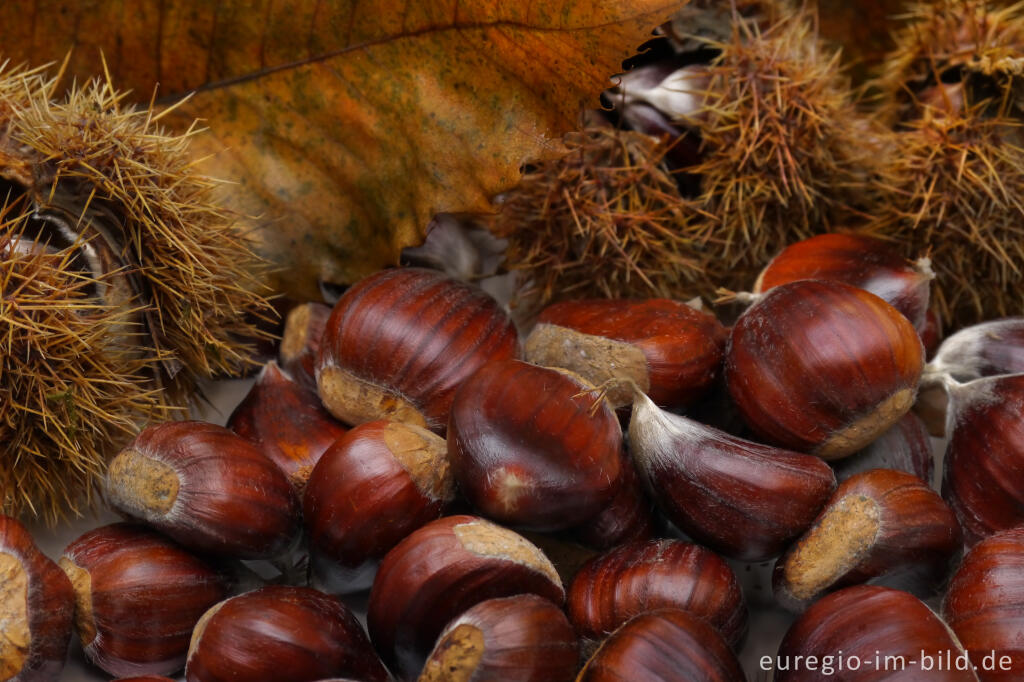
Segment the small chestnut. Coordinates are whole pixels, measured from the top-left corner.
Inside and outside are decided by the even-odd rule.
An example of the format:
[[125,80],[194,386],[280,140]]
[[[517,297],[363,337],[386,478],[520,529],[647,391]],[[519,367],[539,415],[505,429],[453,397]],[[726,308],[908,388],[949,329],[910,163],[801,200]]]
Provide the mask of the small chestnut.
[[365,278],[346,291],[334,307],[325,330],[315,373],[320,396],[330,413],[350,425],[381,419],[410,422],[442,434],[448,422],[448,414],[456,387],[488,361],[514,357],[518,349],[518,336],[511,320],[494,299],[479,288],[434,271],[415,268],[388,269]]
[[144,521],[185,546],[196,551],[249,559],[273,557],[282,553],[294,542],[299,530],[299,503],[291,484],[282,471],[252,443],[223,427],[197,421],[181,421],[148,426],[110,462],[106,480],[106,495],[112,507],[130,519]]
[[63,571],[36,546],[30,534],[19,521],[0,514],[0,679],[5,680],[45,682],[58,679],[64,665],[72,632],[72,621],[75,599],[71,584]]
[[279,585],[271,585],[222,601],[208,610],[195,627],[189,648],[186,675],[187,682],[310,682],[331,676],[351,676],[366,682],[385,682],[390,678],[355,615],[338,599],[310,588]]
[[86,655],[91,662],[113,675],[169,674],[181,668],[185,661],[192,629],[206,610],[226,597],[229,585],[225,577],[208,564],[152,530],[124,523],[99,527],[84,534],[68,546],[59,562],[74,588],[76,601],[75,626]]

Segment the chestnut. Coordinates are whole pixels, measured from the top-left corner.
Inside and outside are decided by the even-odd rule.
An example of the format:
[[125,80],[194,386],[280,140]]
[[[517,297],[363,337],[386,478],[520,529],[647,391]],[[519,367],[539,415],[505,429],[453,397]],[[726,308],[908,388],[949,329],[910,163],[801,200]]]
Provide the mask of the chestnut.
[[299,532],[299,503],[291,484],[281,470],[252,443],[221,426],[195,421],[181,421],[148,426],[110,462],[106,479],[106,496],[113,508],[130,519],[144,521],[190,549],[239,558],[267,558],[281,554],[293,543]]
[[441,437],[419,426],[383,420],[357,425],[327,450],[311,475],[304,499],[304,513],[315,575],[332,592],[349,592],[369,588],[378,561],[397,543],[422,525],[441,516],[445,506],[454,499],[454,484],[449,469],[446,443]]
[[37,681],[57,680],[64,666],[72,631],[72,618],[74,611],[74,592],[66,575],[55,563],[39,550],[28,531],[14,518],[0,514],[0,680]]
[[417,682],[570,682],[574,679],[578,664],[579,648],[575,632],[561,609],[547,599],[531,594],[522,594],[483,601],[468,609],[445,627],[426,662]]
[[761,271],[754,288],[755,293],[762,293],[780,285],[800,280],[828,280],[841,282],[870,292],[883,299],[906,317],[917,330],[924,330],[929,301],[929,283],[935,276],[926,257],[911,262],[901,254],[898,243],[862,234],[844,233],[826,233],[788,245]]
[[298,492],[303,490],[313,468],[326,449],[348,430],[326,411],[314,390],[302,385],[286,372],[282,371],[274,361],[270,361],[262,369],[250,391],[229,417],[227,427],[252,443],[287,476]]
[[577,682],[620,682],[627,680],[669,682],[691,682],[696,679],[705,682],[745,682],[746,678],[736,657],[718,631],[693,614],[677,609],[659,609],[636,616],[613,633],[590,658],[577,678]]
[[293,376],[298,383],[316,391],[315,367],[322,339],[331,311],[331,307],[322,303],[308,302],[293,307],[287,314],[278,354],[281,366]]
[[926,376],[933,378],[946,373],[959,382],[965,382],[982,377],[1024,372],[1024,317],[1012,317],[1003,319],[988,321],[965,328],[946,338],[941,344],[926,368]]
[[[628,379],[633,381],[659,405],[684,407],[691,404],[707,391],[720,369],[726,337],[725,328],[712,316],[680,302],[664,299],[643,300],[582,300],[557,303],[543,310],[524,347],[525,359],[539,365],[561,367],[575,372],[594,385],[600,385],[612,379]],[[632,395],[625,385],[608,389],[608,399],[617,407],[630,404]]]
[[145,675],[139,676],[118,678],[112,682],[176,682],[172,678],[156,675]]
[[186,682],[310,682],[331,676],[351,676],[366,682],[387,682],[389,676],[354,614],[339,599],[306,587],[271,585],[220,602],[203,614],[192,635],[186,668]]
[[84,534],[68,546],[59,562],[74,588],[76,601],[75,626],[87,658],[98,667],[115,676],[173,673],[184,664],[193,628],[207,609],[226,597],[229,586],[227,579],[213,567],[152,530],[124,523],[99,527]]
[[726,353],[725,376],[730,393],[747,425],[759,436],[778,445],[831,460],[847,456],[866,446],[898,421],[912,406],[923,364],[923,345],[912,325],[897,310],[874,294],[839,282],[806,280],[773,287],[741,315],[733,327]]
[[605,401],[596,396],[592,386],[570,373],[513,360],[502,360],[489,363],[466,380],[457,392],[452,406],[448,436],[448,449],[452,470],[462,495],[487,517],[512,525],[543,531],[566,529],[596,515],[618,492],[623,462],[621,454],[622,434],[617,418]]
[[877,468],[891,469],[905,471],[918,477],[928,485],[932,484],[935,468],[935,460],[928,431],[923,421],[913,412],[908,412],[894,425],[864,449],[848,457],[830,463],[840,483],[858,473]]
[[443,628],[455,617],[483,600],[531,592],[561,605],[565,595],[558,573],[542,551],[517,533],[477,517],[460,515],[436,520],[416,530],[391,550],[382,561],[370,593],[367,617],[368,629],[374,645],[394,672],[407,677],[418,672]]
[[900,580],[918,582],[923,596],[934,594],[946,578],[962,544],[962,535],[955,516],[940,496],[916,476],[901,471],[875,469],[854,475],[840,485],[813,524],[776,563],[773,585],[776,598],[785,606],[797,611],[831,589],[897,574]]
[[638,470],[660,508],[673,523],[695,540],[726,556],[747,561],[759,561],[775,557],[812,522],[835,488],[835,477],[829,466],[819,458],[745,440],[659,408],[641,392],[635,398],[629,429],[630,445]]
[[571,537],[587,547],[599,550],[604,550],[632,541],[643,541],[653,537],[655,529],[655,520],[653,504],[643,487],[631,457],[623,450],[623,459],[618,493],[595,515],[570,530]]
[[940,682],[977,682],[977,678],[959,642],[946,625],[921,601],[907,592],[879,586],[861,585],[846,588],[823,597],[807,609],[792,625],[785,635],[774,661],[764,656],[760,662],[763,669],[773,668],[775,682],[819,682],[824,679],[840,682],[862,682],[866,680],[924,680]]
[[475,286],[448,277],[436,271],[413,268],[384,270],[364,279],[346,291],[334,307],[325,330],[315,373],[321,398],[331,414],[351,425],[384,418],[413,423],[443,433],[456,388],[486,362],[513,357],[518,351],[518,337],[512,321],[493,298]]
[[746,631],[747,611],[739,582],[727,563],[708,549],[678,540],[664,539],[622,545],[588,561],[574,577],[567,596],[569,617],[580,636],[595,640],[601,639],[634,616],[660,608],[679,608],[702,618],[719,631],[730,646],[737,648]]
[[979,670],[979,678],[984,682],[1007,682],[1024,679],[1024,525],[992,535],[975,545],[966,555],[951,581],[942,606],[943,614]]
[[942,493],[960,520],[968,546],[991,534],[1024,523],[1024,386],[1024,374],[980,378],[964,384],[951,382],[947,385],[950,401]]

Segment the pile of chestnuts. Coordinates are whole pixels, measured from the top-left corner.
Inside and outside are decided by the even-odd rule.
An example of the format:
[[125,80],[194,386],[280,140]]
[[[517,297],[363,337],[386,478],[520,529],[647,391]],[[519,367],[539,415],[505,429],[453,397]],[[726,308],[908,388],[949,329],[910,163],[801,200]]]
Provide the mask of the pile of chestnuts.
[[[544,310],[524,338],[501,306],[477,287],[422,268],[390,269],[357,282],[333,307],[304,303],[288,315],[278,360],[269,362],[224,427],[190,420],[149,425],[109,463],[104,497],[127,521],[93,529],[71,543],[56,563],[42,554],[19,522],[0,518],[0,680],[58,680],[73,631],[90,662],[110,675],[140,680],[183,672],[188,682],[302,682],[315,680],[501,682],[745,680],[739,654],[748,636],[750,599],[735,571],[746,562],[772,562],[771,600],[796,615],[779,648],[759,661],[775,680],[866,679],[864,670],[903,665],[891,679],[1024,680],[1024,319],[1000,320],[960,331],[941,344],[929,309],[930,268],[894,255],[889,245],[864,237],[824,235],[791,246],[767,266],[731,327],[692,305],[666,300],[563,301]],[[913,409],[923,389],[948,395],[942,429],[948,440],[939,487],[927,427]],[[349,603],[365,608],[365,626]]]

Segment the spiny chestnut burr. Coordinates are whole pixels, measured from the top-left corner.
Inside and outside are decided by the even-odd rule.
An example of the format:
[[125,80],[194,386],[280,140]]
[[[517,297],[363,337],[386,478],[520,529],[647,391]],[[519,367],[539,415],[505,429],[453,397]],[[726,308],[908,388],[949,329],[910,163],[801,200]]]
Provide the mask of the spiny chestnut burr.
[[893,426],[864,449],[850,456],[831,463],[840,483],[855,474],[872,469],[881,468],[905,471],[915,475],[930,486],[934,476],[935,460],[928,432],[922,420],[912,412],[908,412]]
[[480,518],[462,515],[438,519],[415,531],[390,551],[382,561],[370,593],[367,618],[371,639],[392,671],[409,678],[417,673],[445,625],[470,607],[484,600],[531,592],[561,605],[565,594],[555,567],[537,547],[516,533]]
[[229,586],[225,577],[208,564],[152,530],[119,522],[86,533],[68,546],[59,562],[74,588],[76,599],[75,626],[87,657],[97,666],[115,676],[173,673],[184,664],[193,628],[207,609],[226,597]]
[[599,550],[608,549],[630,541],[639,542],[645,541],[654,535],[655,523],[653,504],[644,490],[631,457],[623,450],[623,460],[619,490],[609,503],[596,515],[570,530],[570,534],[575,540],[588,547]]
[[979,677],[984,682],[1008,682],[1024,679],[1024,525],[990,536],[972,548],[953,577],[943,603],[943,615],[967,650],[973,662],[979,669]]
[[417,682],[572,682],[578,667],[579,648],[575,632],[560,607],[541,597],[530,593],[480,602],[449,623],[441,634],[419,677]]
[[659,608],[679,608],[700,617],[718,630],[731,647],[736,648],[747,630],[747,610],[738,580],[727,563],[707,548],[677,540],[664,539],[622,545],[587,562],[575,576],[569,590],[567,603],[570,619],[581,637],[599,640],[636,615]]
[[623,682],[627,680],[667,682],[745,682],[746,678],[737,659],[719,632],[695,615],[678,609],[657,609],[635,617],[613,633],[591,657],[577,678],[577,682]]
[[[659,405],[684,406],[691,404],[706,392],[720,369],[727,334],[725,328],[712,316],[694,309],[685,303],[664,299],[644,300],[588,300],[557,303],[545,309],[523,347],[527,361],[540,365],[565,368],[575,372],[594,385],[601,385],[613,379],[628,379],[633,381]],[[631,392],[624,384],[608,389],[608,398],[616,408],[631,403]]]
[[962,544],[962,536],[955,516],[940,496],[916,476],[901,471],[874,469],[853,476],[841,484],[813,524],[776,563],[773,584],[776,599],[788,608],[799,610],[828,590],[899,574],[900,579],[918,581],[923,596],[933,594],[945,579]]
[[748,561],[759,561],[775,557],[812,522],[835,488],[835,477],[829,466],[816,457],[744,440],[691,420],[662,410],[639,392],[635,398],[629,429],[630,446],[637,468],[659,506],[670,520],[695,540],[727,556]]
[[74,610],[74,592],[65,574],[56,564],[40,551],[23,525],[13,518],[0,515],[0,680],[14,680],[20,682],[45,682],[58,679],[66,658],[72,630],[72,618]]
[[[773,665],[775,682],[820,682],[824,679],[840,682],[893,681],[977,682],[978,678],[972,670],[961,645],[946,624],[921,601],[907,592],[879,586],[861,585],[844,589],[821,598],[806,610],[792,625],[784,637]],[[762,665],[770,661],[762,659]]]
[[331,310],[330,306],[315,302],[307,302],[291,309],[287,314],[279,350],[279,363],[301,384],[316,391],[315,366],[322,339]]
[[566,529],[596,515],[614,497],[620,484],[622,433],[616,416],[588,383],[565,371],[545,368],[515,360],[494,361],[479,370],[460,387],[453,402],[447,439],[451,466],[462,495],[486,516],[507,524],[538,530]]
[[912,262],[903,257],[895,243],[865,235],[842,233],[830,233],[815,236],[788,246],[762,270],[754,287],[755,293],[762,293],[780,285],[800,280],[824,280],[837,281],[866,290],[880,297],[899,311],[920,331],[924,328],[929,301],[929,284],[934,277],[928,257]]
[[187,682],[310,682],[332,676],[350,676],[365,682],[387,682],[389,676],[354,614],[338,599],[307,587],[272,585],[222,601],[208,610],[195,627],[189,648],[186,675]]
[[958,517],[969,546],[995,532],[1024,523],[1024,374],[980,378],[962,385],[951,381],[947,387],[950,397],[950,411],[942,493]]
[[733,327],[726,355],[725,376],[729,391],[746,422],[756,434],[775,444],[831,460],[849,455],[864,447],[898,421],[912,406],[923,363],[923,343],[908,320],[885,301],[868,292],[839,282],[804,280],[774,287],[742,314]]
[[270,361],[264,366],[247,396],[236,408],[228,420],[227,427],[252,443],[286,475],[299,492],[303,490],[313,468],[321,456],[347,429],[329,414],[314,391],[300,384],[291,376],[279,368],[276,362]]
[[486,362],[516,356],[519,338],[509,317],[488,294],[476,287],[430,270],[406,268],[386,270],[364,279],[345,292],[332,311],[321,344],[316,373],[320,396],[327,408],[338,418],[351,425],[384,418],[414,423],[440,433],[445,429],[455,389]]
[[445,439],[419,426],[383,420],[357,425],[325,452],[310,478],[304,499],[304,518],[309,537],[314,570],[320,582],[332,592],[349,592],[369,588],[378,560],[400,541],[422,525],[441,516],[445,507],[454,497],[454,483],[449,470]]
[[299,503],[291,484],[281,470],[252,443],[223,427],[197,421],[182,421],[148,426],[110,462],[106,482],[106,495],[112,507],[130,519],[144,521],[187,547],[197,551],[248,559],[273,557],[287,550],[299,531]]

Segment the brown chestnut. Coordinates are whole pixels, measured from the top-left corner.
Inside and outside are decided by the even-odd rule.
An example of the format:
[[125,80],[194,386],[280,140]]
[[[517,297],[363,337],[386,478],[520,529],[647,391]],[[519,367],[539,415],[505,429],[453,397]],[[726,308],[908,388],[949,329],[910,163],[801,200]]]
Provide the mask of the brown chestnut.
[[924,423],[914,412],[908,412],[894,425],[864,449],[848,457],[830,463],[840,483],[855,474],[877,468],[900,470],[913,474],[930,486],[933,482],[935,467],[935,459],[929,435]]
[[898,311],[874,294],[839,282],[806,280],[773,287],[741,315],[732,330],[726,355],[725,376],[729,391],[746,423],[761,437],[787,448],[816,455],[829,460],[847,456],[866,446],[900,419],[912,406],[923,364],[923,345],[912,325]]
[[835,477],[829,466],[819,458],[745,440],[659,408],[641,392],[635,398],[629,429],[630,448],[639,471],[660,508],[673,523],[694,539],[727,556],[748,561],[759,561],[775,557],[812,522],[835,488]]
[[227,595],[228,583],[224,576],[208,564],[152,530],[124,523],[101,527],[86,533],[68,546],[59,562],[74,588],[76,600],[75,626],[88,660],[114,676],[173,673],[185,663],[191,631],[205,611]]
[[382,561],[370,593],[367,618],[371,640],[393,671],[405,677],[417,674],[445,625],[470,607],[484,600],[532,592],[561,605],[564,600],[564,590],[554,566],[537,547],[516,533],[480,518],[469,516],[451,516],[434,521],[415,531],[390,551]]
[[1024,372],[1024,317],[1012,317],[982,323],[965,328],[946,338],[939,347],[925,371],[928,378],[946,373],[961,383],[982,377]]
[[949,383],[950,402],[942,493],[958,516],[969,546],[992,533],[1024,523],[1024,374],[980,378],[965,384]]
[[[594,385],[600,385],[613,379],[630,379],[661,406],[687,406],[702,396],[711,385],[721,366],[726,336],[725,328],[711,315],[699,311],[684,303],[665,299],[643,300],[585,300],[556,303],[543,310],[535,327],[525,342],[524,350],[527,361],[540,365],[561,367],[575,372]],[[608,398],[615,407],[631,404],[631,393],[625,385],[608,389]]]
[[250,391],[229,417],[227,424],[228,428],[256,445],[265,456],[281,469],[299,492],[303,490],[313,468],[321,456],[347,429],[329,414],[314,391],[300,384],[291,376],[279,368],[276,362],[270,361],[262,369]]
[[615,496],[600,512],[570,530],[570,534],[575,540],[588,547],[599,550],[607,549],[629,542],[643,541],[653,537],[655,529],[655,521],[653,504],[643,487],[631,458],[623,447],[623,459],[621,470],[619,489]]
[[622,463],[622,435],[618,420],[606,402],[598,398],[592,386],[572,374],[513,360],[492,361],[464,382],[455,395],[448,434],[450,464],[462,495],[486,516],[507,524],[538,530],[566,529],[596,515],[618,492]]
[[578,664],[579,648],[575,632],[561,609],[547,599],[531,594],[523,594],[483,601],[468,609],[445,627],[418,678],[418,682],[570,682],[574,679]]
[[266,558],[281,554],[296,539],[300,526],[298,500],[292,486],[281,470],[252,443],[221,426],[195,421],[183,421],[148,426],[110,462],[106,480],[106,495],[112,507],[130,519],[144,521],[190,549],[240,558]]
[[329,676],[351,676],[366,682],[386,682],[390,677],[374,651],[358,619],[339,599],[306,587],[271,585],[222,601],[208,610],[196,626],[191,638],[186,669],[186,682],[311,682]]
[[828,280],[841,282],[870,292],[881,298],[898,310],[919,330],[924,328],[929,301],[929,284],[935,276],[926,257],[912,263],[901,254],[898,244],[867,235],[846,233],[829,233],[817,235],[787,246],[762,270],[754,287],[756,293],[765,292],[779,285],[801,280]]
[[490,296],[477,287],[430,270],[405,268],[386,270],[367,277],[345,292],[332,311],[322,340],[316,373],[320,396],[332,414],[351,425],[384,418],[414,423],[440,433],[447,427],[448,415],[456,387],[488,361],[514,357],[518,349],[518,336],[509,317]]
[[309,302],[295,306],[289,311],[286,317],[279,350],[280,364],[303,386],[316,390],[315,367],[322,339],[331,310],[331,306],[315,302]]
[[330,592],[349,592],[369,588],[378,561],[397,543],[422,525],[441,516],[445,506],[454,499],[454,484],[449,469],[446,443],[441,437],[419,426],[383,420],[357,425],[330,448],[314,469],[304,496],[304,517],[309,539],[315,575]]
[[983,682],[1008,682],[1024,679],[1024,525],[989,536],[973,547],[967,554],[951,581],[943,603],[943,614],[970,656]]
[[0,515],[0,680],[42,681],[57,680],[64,666],[72,631],[72,618],[74,610],[74,593],[67,577],[57,565],[38,549],[29,533],[21,523],[11,517]]
[[948,575],[962,544],[962,536],[955,516],[940,496],[916,476],[901,471],[874,469],[853,476],[841,484],[813,524],[776,563],[773,585],[777,600],[789,608],[799,610],[828,590],[897,574],[901,580],[916,582],[923,596],[934,594]]
[[623,545],[588,561],[575,576],[568,593],[567,602],[570,619],[581,637],[596,640],[601,639],[631,618],[644,612],[660,608],[679,608],[700,617],[717,629],[732,647],[737,647],[746,631],[747,611],[739,582],[727,563],[707,548],[677,540],[664,539]]
[[841,682],[863,682],[867,680],[923,680],[941,682],[977,682],[977,678],[960,644],[946,625],[921,601],[907,592],[873,585],[859,585],[838,591],[822,598],[807,609],[792,625],[782,640],[776,659],[766,656],[760,660],[762,670],[773,668],[776,682],[820,682],[825,679]]
[[745,682],[746,678],[737,659],[719,632],[695,615],[678,609],[659,609],[636,616],[613,633],[590,658],[577,678],[577,682],[621,682],[628,680],[659,682]]

